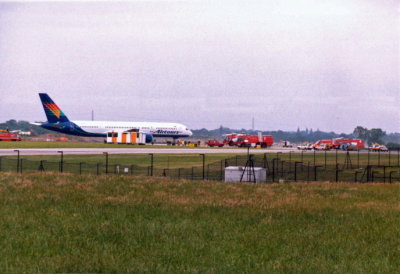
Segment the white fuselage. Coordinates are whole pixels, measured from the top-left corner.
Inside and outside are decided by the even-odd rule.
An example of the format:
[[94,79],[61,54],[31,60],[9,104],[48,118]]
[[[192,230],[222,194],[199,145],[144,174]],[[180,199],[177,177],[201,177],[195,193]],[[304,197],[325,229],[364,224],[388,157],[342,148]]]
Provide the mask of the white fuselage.
[[108,132],[120,132],[129,130],[133,129],[137,129],[144,133],[153,135],[155,137],[170,137],[175,138],[192,136],[192,133],[185,125],[177,123],[146,122],[131,122],[109,121],[72,121],[77,125],[85,131],[89,133],[97,133],[104,134]]

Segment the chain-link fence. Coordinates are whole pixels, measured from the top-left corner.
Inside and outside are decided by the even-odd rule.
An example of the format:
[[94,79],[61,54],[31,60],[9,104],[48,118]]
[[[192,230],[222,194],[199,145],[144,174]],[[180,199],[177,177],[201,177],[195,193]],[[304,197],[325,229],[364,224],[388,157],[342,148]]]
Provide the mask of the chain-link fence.
[[[268,153],[252,155],[252,166],[264,168],[266,177],[265,182],[307,182],[318,181],[341,182],[384,182],[391,183],[400,181],[400,152],[383,154],[377,153],[366,153],[360,154],[360,152],[335,153],[297,152],[290,151],[286,153]],[[62,160],[58,161],[36,160],[19,157],[0,157],[0,172],[62,172],[76,174],[91,174],[95,175],[108,174],[116,174],[130,176],[148,176],[167,177],[179,179],[223,181],[225,177],[225,168],[231,166],[247,166],[249,159],[249,155],[238,155],[218,161],[210,162],[204,161],[207,156],[203,155],[203,161],[196,166],[173,168],[157,166],[152,156],[149,165],[130,164],[118,164],[106,162],[99,163],[87,162],[69,162]],[[170,161],[168,157],[168,166]]]

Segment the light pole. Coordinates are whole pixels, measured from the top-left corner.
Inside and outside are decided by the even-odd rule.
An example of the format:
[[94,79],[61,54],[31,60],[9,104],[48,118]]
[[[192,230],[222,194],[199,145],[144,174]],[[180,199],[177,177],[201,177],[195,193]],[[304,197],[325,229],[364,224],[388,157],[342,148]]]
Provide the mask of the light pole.
[[63,170],[63,161],[64,163],[63,158],[63,151],[58,151],[58,153],[61,153],[60,167],[60,171],[62,174]]
[[205,154],[200,154],[201,157],[202,155],[202,167],[203,165],[202,173],[202,177],[204,181],[205,179]]
[[14,150],[14,152],[17,152],[17,174],[19,172],[20,158],[20,150]]
[[153,176],[153,164],[154,156],[152,152],[151,154],[149,154],[151,157],[151,165],[150,172],[150,176]]
[[103,152],[104,156],[105,154],[106,160],[106,169],[105,173],[108,174],[108,152]]

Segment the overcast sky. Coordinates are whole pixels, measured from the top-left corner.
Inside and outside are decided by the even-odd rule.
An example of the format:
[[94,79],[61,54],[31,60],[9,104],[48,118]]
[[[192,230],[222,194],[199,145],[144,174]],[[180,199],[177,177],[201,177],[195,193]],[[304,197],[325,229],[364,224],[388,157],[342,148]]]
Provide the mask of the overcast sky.
[[327,131],[350,132],[358,125],[370,128],[379,127],[389,132],[400,131],[400,9],[398,0],[327,0],[193,1],[154,1],[123,2],[64,2],[48,3],[32,2],[14,3],[0,2],[0,121],[11,119],[35,121],[44,121],[45,117],[37,92],[47,92],[71,120],[90,120],[92,109],[97,120],[148,121],[181,122],[193,129],[205,127],[211,129],[223,126],[234,128],[251,128],[254,116],[256,130],[292,130],[310,128]]

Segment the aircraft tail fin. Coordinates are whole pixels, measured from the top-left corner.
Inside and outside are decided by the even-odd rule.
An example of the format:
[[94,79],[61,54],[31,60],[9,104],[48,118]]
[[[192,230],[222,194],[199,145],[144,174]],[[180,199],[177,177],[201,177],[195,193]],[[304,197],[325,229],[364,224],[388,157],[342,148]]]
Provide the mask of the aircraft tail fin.
[[40,99],[42,103],[43,107],[49,123],[66,122],[70,121],[69,120],[59,107],[58,107],[48,95],[47,93],[39,93]]

